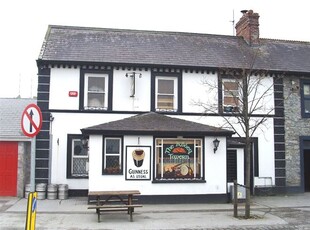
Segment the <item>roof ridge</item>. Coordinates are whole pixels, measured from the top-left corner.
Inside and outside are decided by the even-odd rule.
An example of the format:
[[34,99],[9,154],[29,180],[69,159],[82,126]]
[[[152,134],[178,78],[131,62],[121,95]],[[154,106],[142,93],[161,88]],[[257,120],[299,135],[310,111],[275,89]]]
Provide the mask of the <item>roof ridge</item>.
[[50,30],[51,29],[53,28],[58,29],[63,29],[82,30],[89,30],[98,31],[117,32],[122,32],[120,33],[128,32],[139,33],[158,34],[165,34],[178,35],[195,36],[199,35],[204,36],[209,36],[218,37],[216,36],[225,37],[233,37],[238,38],[237,36],[229,35],[218,34],[214,34],[199,32],[176,31],[153,30],[135,29],[131,29],[113,28],[93,27],[76,26],[58,25],[49,25]]
[[[231,35],[219,34],[214,34],[199,32],[177,31],[153,30],[141,29],[137,29],[109,28],[99,27],[93,26],[95,27],[89,26],[80,26],[60,25],[48,25],[48,30],[45,37],[45,41],[51,30],[53,28],[67,29],[80,30],[87,30],[117,32],[122,32],[120,33],[128,32],[139,33],[160,34],[182,35],[191,36],[195,36],[199,35],[204,36],[221,37],[240,38],[240,36]],[[293,40],[276,38],[260,38],[260,40],[279,41],[287,42],[302,43],[310,43],[310,41]]]
[[301,44],[299,43],[304,43],[309,44],[310,42],[310,41],[293,40],[285,39],[281,39],[265,38],[260,38],[260,40],[273,41],[287,42],[292,43],[297,43]]

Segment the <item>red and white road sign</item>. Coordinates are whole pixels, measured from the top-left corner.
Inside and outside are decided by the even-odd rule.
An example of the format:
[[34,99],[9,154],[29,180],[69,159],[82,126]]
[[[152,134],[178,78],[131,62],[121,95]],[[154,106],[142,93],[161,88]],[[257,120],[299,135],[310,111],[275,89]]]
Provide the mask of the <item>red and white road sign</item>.
[[32,138],[33,137],[37,135],[40,131],[42,126],[42,114],[40,108],[35,104],[29,104],[24,110],[22,114],[21,125],[23,133],[27,136]]

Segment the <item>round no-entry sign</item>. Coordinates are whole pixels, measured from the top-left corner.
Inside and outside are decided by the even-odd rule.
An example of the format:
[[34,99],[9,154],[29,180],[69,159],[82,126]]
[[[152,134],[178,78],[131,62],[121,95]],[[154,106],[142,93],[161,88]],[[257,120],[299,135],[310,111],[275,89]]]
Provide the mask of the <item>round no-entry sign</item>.
[[42,114],[40,108],[35,104],[29,104],[24,110],[22,114],[21,125],[23,133],[27,136],[32,138],[33,137],[37,135],[40,131],[42,126]]

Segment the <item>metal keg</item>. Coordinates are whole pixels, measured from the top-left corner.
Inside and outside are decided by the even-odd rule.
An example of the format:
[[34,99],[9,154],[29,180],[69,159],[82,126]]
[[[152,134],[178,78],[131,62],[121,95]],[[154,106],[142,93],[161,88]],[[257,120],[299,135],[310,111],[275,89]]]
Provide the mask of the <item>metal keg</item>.
[[37,199],[40,200],[46,199],[46,184],[44,183],[40,183],[36,185]]
[[28,196],[31,188],[31,184],[26,184],[25,187],[25,191],[24,196],[27,200],[28,198]]
[[57,199],[57,195],[58,187],[56,184],[48,184],[47,189],[47,199],[52,200]]
[[68,185],[66,184],[59,184],[58,187],[58,199],[68,199]]

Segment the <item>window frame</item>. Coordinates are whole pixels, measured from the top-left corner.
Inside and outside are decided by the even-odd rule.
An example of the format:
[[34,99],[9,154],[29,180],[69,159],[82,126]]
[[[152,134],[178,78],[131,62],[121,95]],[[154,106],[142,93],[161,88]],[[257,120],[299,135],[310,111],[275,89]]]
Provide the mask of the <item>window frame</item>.
[[[76,140],[81,140],[82,136],[83,135],[77,134],[68,134],[67,137],[67,178],[82,179],[88,178],[89,177],[89,173],[83,174],[79,175],[73,174],[73,157],[74,159],[73,152],[73,141]],[[87,158],[86,164],[85,166],[87,170],[89,162],[89,157],[88,150],[85,151],[87,151],[87,155],[83,157],[81,156],[77,156],[77,158]]]
[[[181,113],[182,111],[182,77],[181,73],[162,73],[152,72],[151,77],[151,111],[157,112],[176,113]],[[174,82],[174,98],[173,100],[174,104],[173,109],[161,109],[157,108],[158,97],[158,80],[173,80]]]
[[[225,114],[236,113],[240,113],[241,109],[242,111],[242,106],[240,102],[241,89],[240,84],[241,84],[241,80],[233,77],[222,77],[220,83],[221,88],[219,92],[221,97],[221,103],[220,107],[222,112]],[[233,90],[238,94],[237,96],[232,94],[230,95],[225,95],[225,91],[226,92],[230,93],[231,91],[230,90],[226,90],[224,86],[225,82],[232,82],[237,84],[238,88],[239,89]],[[235,97],[237,101],[237,102],[235,106],[233,105],[225,105],[224,100],[225,102],[225,98],[229,98],[227,97],[233,98],[233,101]],[[224,108],[227,107],[232,107],[231,111],[228,111]]]
[[[123,138],[121,137],[108,136],[104,136],[103,139],[102,161],[102,175],[123,175],[124,171],[123,170]],[[119,140],[119,153],[107,153],[106,150],[106,140],[110,140],[108,139],[115,140]],[[119,164],[119,170],[116,169],[118,168],[112,167],[111,168],[109,173],[106,168],[106,164],[107,160],[106,161],[107,156],[118,156]]]
[[[86,73],[84,79],[84,109],[87,110],[107,110],[108,108],[108,85],[109,79],[108,74],[87,73]],[[88,87],[89,85],[89,79],[92,78],[103,78],[104,80],[104,87],[103,91],[90,91]],[[103,106],[101,107],[92,106],[88,105],[89,94],[103,94]]]
[[[178,95],[177,84],[178,80],[177,77],[168,77],[158,76],[157,78],[156,76],[155,91],[156,92],[155,99],[155,107],[156,111],[170,111],[175,112],[177,111],[178,99]],[[159,102],[158,97],[160,96],[172,96],[173,98],[173,108],[169,109],[161,108],[159,108],[158,104]],[[165,93],[159,93],[159,81],[162,81],[173,81],[173,94]]]
[[301,114],[302,118],[310,118],[310,112],[308,113],[305,112],[305,103],[306,101],[310,101],[310,94],[309,96],[305,96],[304,90],[304,86],[308,84],[310,89],[310,81],[308,80],[302,80],[300,81],[301,97]]
[[[111,70],[95,70],[81,69],[80,72],[80,83],[79,108],[82,112],[83,110],[90,111],[98,112],[102,111],[103,112],[112,110],[113,94],[113,71]],[[104,107],[99,107],[87,108],[87,88],[88,82],[86,85],[86,79],[91,75],[98,76],[102,76],[106,77],[105,82],[105,103]]]
[[[155,137],[154,140],[154,156],[153,179],[153,183],[205,183],[205,177],[204,148],[204,138],[200,137],[186,138],[181,138],[173,137],[175,138],[159,137]],[[178,141],[181,144],[185,142],[190,142],[193,141],[194,148],[193,157],[193,177],[179,177],[172,178],[168,177],[164,178],[164,162],[163,164],[164,159],[163,154],[164,156],[164,150],[163,152],[164,145],[169,145],[168,142],[175,142],[177,146]],[[201,168],[197,169],[198,161],[198,159],[200,159],[200,167]],[[196,177],[197,170],[199,170],[200,176]],[[195,152],[197,148],[200,148],[200,153]],[[200,145],[194,145],[198,142],[196,141],[200,142]],[[158,151],[158,148],[161,148],[161,151]],[[158,140],[160,142],[158,145]],[[200,154],[200,156],[197,155]],[[160,177],[157,176],[160,175]]]

